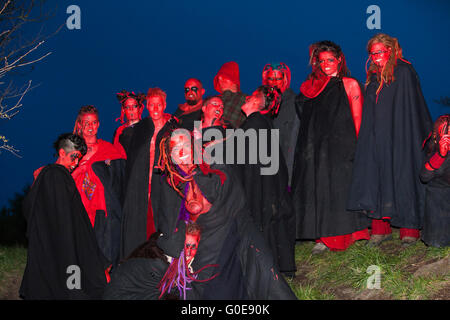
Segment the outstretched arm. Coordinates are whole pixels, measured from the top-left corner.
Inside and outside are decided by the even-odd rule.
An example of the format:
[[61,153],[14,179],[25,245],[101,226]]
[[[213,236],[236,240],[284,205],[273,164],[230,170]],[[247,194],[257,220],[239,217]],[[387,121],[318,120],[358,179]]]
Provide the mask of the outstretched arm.
[[344,87],[347,94],[354,123],[357,137],[358,136],[361,124],[362,114],[363,98],[361,90],[359,85],[357,81],[351,78],[343,78]]

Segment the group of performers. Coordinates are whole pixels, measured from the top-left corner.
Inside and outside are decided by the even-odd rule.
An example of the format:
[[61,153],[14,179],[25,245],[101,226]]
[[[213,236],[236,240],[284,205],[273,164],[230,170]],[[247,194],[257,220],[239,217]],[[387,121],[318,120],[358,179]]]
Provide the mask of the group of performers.
[[[93,106],[83,106],[77,116],[73,132],[60,135],[54,145],[57,153],[57,162],[35,170],[35,181],[23,205],[28,224],[28,259],[19,294],[26,299],[296,299],[286,280],[295,276],[295,245],[297,240],[312,240],[316,242],[311,254],[345,250],[357,240],[367,240],[367,245],[376,246],[392,238],[391,226],[399,227],[402,244],[407,247],[421,238],[428,246],[449,246],[450,194],[450,164],[448,153],[450,146],[450,115],[442,116],[433,124],[421,90],[418,77],[410,62],[404,59],[397,39],[385,34],[377,34],[368,41],[367,79],[364,86],[351,77],[341,48],[330,40],[313,43],[309,49],[312,71],[302,84],[298,95],[290,88],[291,72],[285,62],[267,64],[262,70],[262,84],[249,96],[240,90],[239,65],[234,62],[225,62],[214,78],[214,87],[218,94],[204,98],[205,90],[200,80],[191,78],[184,83],[185,100],[172,115],[166,112],[166,93],[158,88],[150,88],[146,94],[123,90],[116,95],[121,107],[120,122],[111,143],[97,138],[99,124],[98,110]],[[245,140],[245,161],[229,163],[226,150],[217,162],[197,161],[199,157],[216,156],[217,146],[235,138],[227,129],[279,131],[279,145],[258,136],[256,141]],[[264,159],[250,160],[263,146],[270,154],[279,153],[279,168],[275,174],[265,175],[260,172],[267,164]],[[222,139],[214,139],[213,131],[222,133]],[[141,118],[146,106],[150,116]]]

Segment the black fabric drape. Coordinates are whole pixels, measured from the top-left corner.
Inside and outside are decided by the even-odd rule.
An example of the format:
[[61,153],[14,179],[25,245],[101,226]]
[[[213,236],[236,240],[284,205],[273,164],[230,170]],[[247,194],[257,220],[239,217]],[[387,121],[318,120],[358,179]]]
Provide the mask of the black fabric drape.
[[374,73],[371,83],[367,86],[363,108],[363,116],[356,150],[350,190],[347,207],[350,210],[358,210],[368,212],[368,216],[375,219],[389,218],[392,225],[397,227],[417,229],[421,228],[424,209],[424,187],[421,183],[419,177],[424,158],[422,147],[423,142],[432,128],[432,121],[422,92],[417,74],[412,65],[399,60],[394,72],[395,81],[382,87],[377,99],[376,91],[379,86]]
[[425,197],[425,211],[421,236],[422,240],[427,244],[432,246],[439,247],[450,246],[450,159],[447,154],[447,158],[440,168],[433,171],[428,170],[423,166],[420,176],[421,181],[426,184],[425,188],[426,192]]
[[[95,235],[74,181],[67,169],[60,165],[53,164],[45,167],[38,176],[24,201],[24,214],[27,221],[27,237],[29,242],[27,256],[27,262],[19,294],[25,299],[100,299],[106,284],[106,278],[104,270],[108,267],[109,263],[100,250],[97,244]],[[68,273],[68,266],[78,266],[81,283],[80,289],[70,289],[67,284],[69,277],[75,274],[73,270]]]
[[293,201],[297,216],[297,239],[315,239],[348,234],[367,228],[368,222],[364,214],[346,211],[346,203],[350,185],[356,141],[356,132],[347,95],[342,80],[334,76],[324,89],[317,97],[310,99],[300,93],[297,100],[297,107],[301,125],[297,142],[293,181]]
[[[256,112],[248,116],[240,128],[246,132],[254,130],[257,138],[253,150],[250,147],[251,140],[246,140],[245,147],[245,164],[239,164],[236,166],[240,172],[241,182],[244,188],[251,215],[256,224],[256,226],[263,234],[276,259],[279,269],[284,272],[295,272],[296,268],[295,263],[295,213],[293,209],[291,194],[288,191],[288,176],[286,164],[280,146],[277,151],[272,146],[270,137],[273,127],[272,121],[269,117],[258,112]],[[262,149],[260,144],[264,142],[260,134],[263,130],[267,130],[267,136],[266,149],[267,155],[271,155],[273,161],[278,161],[278,170],[275,174],[269,175],[262,174],[261,169],[270,165],[263,164],[260,154]],[[256,151],[257,161],[255,164],[251,164],[251,152]],[[279,155],[275,160],[275,154]]]

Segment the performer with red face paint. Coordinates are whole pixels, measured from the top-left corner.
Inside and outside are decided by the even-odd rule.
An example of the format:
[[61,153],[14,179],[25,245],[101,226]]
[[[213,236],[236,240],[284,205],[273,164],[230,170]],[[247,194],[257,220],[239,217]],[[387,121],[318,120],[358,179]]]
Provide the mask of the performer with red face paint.
[[422,168],[420,176],[421,181],[426,184],[425,207],[425,212],[421,237],[424,242],[428,245],[439,247],[450,246],[450,155],[450,114],[440,116],[435,122],[433,129],[427,142],[427,160]]
[[293,168],[295,148],[297,139],[300,122],[295,109],[295,103],[296,93],[290,88],[291,74],[289,67],[284,63],[276,63],[268,64],[264,67],[262,75],[262,84],[277,88],[282,92],[281,103],[278,113],[273,120],[273,125],[275,129],[279,129],[280,146],[288,169],[288,185],[291,186],[292,172]]
[[177,110],[172,114],[179,119],[179,127],[187,129],[191,131],[194,129],[194,121],[200,121],[201,119],[203,100],[203,95],[205,94],[205,90],[200,80],[193,78],[189,78],[186,82],[184,86],[186,103],[179,105]]
[[175,231],[170,234],[153,233],[148,240],[137,248],[125,259],[111,276],[111,280],[106,287],[103,299],[108,300],[176,300],[180,299],[187,300],[198,299],[191,288],[191,283],[195,281],[198,276],[193,270],[191,265],[195,258],[201,238],[201,229],[196,223],[180,221]]
[[[104,257],[98,246],[94,231],[92,227],[74,181],[70,174],[87,151],[86,143],[79,135],[69,133],[60,135],[54,145],[58,158],[55,164],[47,165],[41,170],[24,201],[24,215],[27,221],[27,236],[28,240],[27,261],[20,289],[20,296],[24,299],[36,299],[40,300],[55,299],[100,299],[107,280],[105,272],[110,263]],[[80,273],[80,286],[72,289],[67,285],[68,279],[73,273],[68,272],[70,266],[78,266]]]
[[355,156],[352,180],[347,209],[365,211],[372,220],[372,233],[369,245],[378,245],[382,242],[391,238],[391,224],[400,228],[400,237],[406,246],[420,238],[419,229],[422,224],[424,205],[424,186],[420,183],[419,175],[423,164],[424,156],[422,145],[432,127],[432,122],[420,85],[417,73],[409,62],[403,59],[402,50],[397,39],[385,34],[377,34],[369,40],[367,47],[370,63],[367,75],[362,123]]
[[224,105],[224,112],[223,117],[226,123],[230,125],[234,128],[239,128],[245,119],[245,115],[241,112],[241,107],[245,102],[246,95],[240,91],[240,78],[239,67],[237,63],[233,61],[231,61],[222,65],[214,78],[214,89],[221,94],[222,101]]
[[177,125],[177,120],[170,115],[164,112],[166,108],[166,93],[159,88],[149,88],[146,98],[146,105],[149,112],[149,117],[144,118],[133,127],[133,134],[129,145],[126,172],[126,185],[123,209],[124,214],[121,249],[121,256],[126,257],[138,246],[147,240],[150,235],[156,231],[154,221],[153,215],[159,203],[159,190],[162,179],[159,171],[154,169],[154,164],[158,161],[159,155],[159,142],[166,131]]
[[97,110],[93,105],[82,106],[79,112],[75,123],[74,132],[83,137],[87,146],[87,153],[82,159],[77,167],[72,174],[85,207],[92,226],[96,234],[98,243],[104,254],[110,261],[112,265],[117,264],[119,257],[120,229],[122,217],[121,203],[126,156],[122,150],[118,150],[110,143],[101,139],[97,138],[98,129],[100,124]]
[[177,130],[162,138],[159,166],[166,175],[166,182],[163,186],[161,203],[163,204],[155,217],[157,228],[164,234],[170,234],[175,230],[179,221],[194,221],[201,227],[201,238],[192,266],[194,273],[206,266],[218,265],[204,269],[198,276],[197,281],[192,282],[192,293],[199,299],[229,300],[254,299],[295,299],[295,296],[277,267],[271,250],[266,243],[261,233],[256,227],[250,216],[243,190],[236,173],[231,166],[214,164],[210,166],[196,158],[203,152],[194,152],[193,139],[190,132]]
[[[141,120],[141,117],[144,107],[143,101],[145,100],[145,94],[135,94],[134,92],[130,92],[123,90],[115,95],[119,101],[121,105],[121,116],[115,120],[120,120],[122,125],[114,131],[113,139],[113,143],[115,147],[119,149],[123,149],[126,154],[127,152],[132,135],[132,130],[135,124]],[[124,116],[126,120],[124,124]]]
[[297,218],[297,239],[316,239],[316,244],[313,249],[313,254],[318,254],[328,250],[336,251],[345,250],[358,239],[369,239],[368,220],[363,213],[346,211],[346,202],[351,179],[352,165],[361,118],[363,98],[358,81],[350,77],[343,52],[338,45],[330,41],[322,41],[312,45],[310,61],[313,67],[313,72],[301,86],[296,105],[301,125],[296,150],[293,183],[293,197]]

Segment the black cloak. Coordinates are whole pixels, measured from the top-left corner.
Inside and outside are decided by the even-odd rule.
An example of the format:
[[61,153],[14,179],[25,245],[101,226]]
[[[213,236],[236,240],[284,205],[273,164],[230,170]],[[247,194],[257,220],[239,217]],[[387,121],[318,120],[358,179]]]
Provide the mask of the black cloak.
[[120,248],[121,230],[123,215],[122,206],[124,195],[123,184],[124,186],[126,159],[116,159],[111,161],[108,165],[103,161],[97,161],[92,164],[92,169],[100,180],[104,188],[104,195],[107,212],[107,217],[103,210],[98,210],[95,217],[94,230],[98,244],[104,255],[114,267],[118,264],[120,257]]
[[191,131],[194,129],[194,122],[197,121],[201,121],[202,111],[201,107],[199,110],[198,110],[188,113],[183,113],[183,112],[179,107],[174,113],[173,115],[179,120],[179,124],[180,128],[183,128],[188,130]]
[[[203,280],[208,279],[218,273],[215,278],[206,282],[192,282],[192,290],[187,291],[187,299],[223,299],[238,300],[249,299],[256,300],[297,299],[276,266],[275,260],[269,247],[251,219],[242,188],[234,169],[227,165],[212,165],[211,169],[218,169],[225,173],[226,179],[222,186],[219,176],[213,173],[206,175],[197,172],[194,179],[202,193],[212,206],[208,212],[201,215],[196,222],[201,226],[201,237],[196,255],[192,265],[195,272],[206,265],[219,264],[219,267],[209,267],[200,272],[198,279]],[[165,234],[175,229],[179,215],[182,199],[168,184],[164,184],[162,195],[165,199],[157,212],[157,228]]]
[[267,130],[267,154],[274,156],[275,152],[271,146],[270,134],[273,128],[272,120],[268,116],[255,112],[247,117],[241,127],[244,131],[249,132],[254,129],[257,136],[255,149],[258,157],[256,164],[250,164],[250,141],[246,140],[245,147],[246,152],[245,157],[245,164],[237,164],[237,167],[240,172],[241,182],[244,188],[251,215],[256,224],[256,226],[263,234],[276,259],[280,271],[285,272],[295,272],[296,268],[295,263],[295,213],[293,209],[292,199],[288,189],[288,176],[286,164],[280,147],[278,150],[278,171],[272,175],[265,175],[261,173],[261,169],[269,166],[262,163],[259,150],[263,141],[259,135],[260,130]]
[[292,183],[292,178],[294,161],[295,149],[300,125],[300,121],[297,114],[295,107],[296,94],[290,87],[283,92],[281,103],[278,114],[276,116],[273,121],[274,128],[279,129],[280,143],[280,147],[285,160],[288,172],[288,183],[290,187]]
[[343,82],[339,77],[332,77],[322,92],[314,98],[308,98],[300,93],[297,99],[296,106],[300,119],[301,125],[297,141],[293,181],[293,200],[297,218],[297,239],[315,239],[350,234],[368,227],[368,221],[363,214],[346,211],[346,202],[351,180],[352,167],[357,137],[349,103]]
[[[118,141],[122,146],[126,154],[128,155],[128,151],[130,144],[132,138],[134,125],[132,125],[127,127],[122,130],[119,137],[118,136]],[[113,140],[112,138],[113,143],[115,141],[118,130],[119,129],[116,129],[113,135]]]
[[369,217],[374,219],[391,218],[390,223],[395,227],[417,229],[421,227],[424,209],[424,198],[425,190],[419,178],[424,158],[422,147],[423,142],[432,128],[432,121],[424,98],[421,89],[418,76],[411,64],[399,60],[394,72],[395,81],[382,87],[377,100],[376,90],[379,86],[375,74],[371,74],[371,81],[366,90],[363,108],[363,116],[356,150],[349,196],[347,206],[349,210],[367,211]]
[[[152,118],[146,117],[136,124],[133,130],[133,135],[128,152],[127,158],[125,195],[123,209],[123,216],[121,246],[121,257],[125,258],[138,246],[147,240],[147,222],[148,200],[150,160],[150,145],[154,130]],[[151,187],[151,201],[154,215],[159,203],[160,186],[163,181],[159,170],[154,168],[152,176]],[[175,125],[174,119],[169,119],[159,132],[155,142],[155,150],[154,165],[157,164],[160,155],[159,148],[159,144],[165,133]]]
[[[97,245],[96,238],[73,178],[65,167],[54,163],[43,168],[24,201],[24,214],[27,221],[27,237],[29,242],[27,256],[27,262],[19,294],[25,299],[100,299],[106,284],[105,270],[109,264]],[[72,283],[69,278],[75,272],[68,270],[68,266],[78,266],[81,277],[81,289],[68,289],[67,282]]]
[[426,184],[425,205],[425,211],[421,236],[422,240],[427,244],[432,246],[439,247],[450,246],[450,158],[448,155],[441,167],[433,171],[427,170],[424,165],[420,177],[421,181]]

